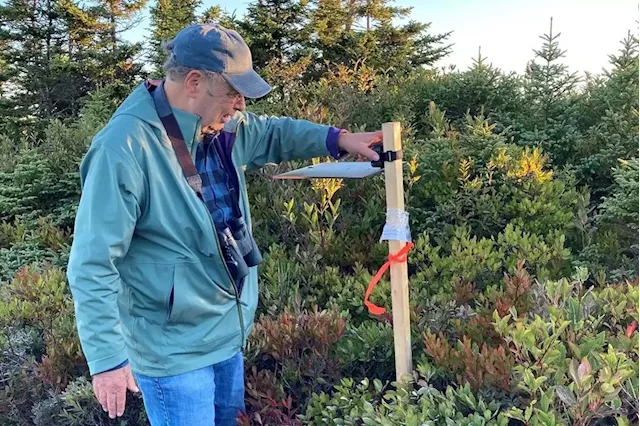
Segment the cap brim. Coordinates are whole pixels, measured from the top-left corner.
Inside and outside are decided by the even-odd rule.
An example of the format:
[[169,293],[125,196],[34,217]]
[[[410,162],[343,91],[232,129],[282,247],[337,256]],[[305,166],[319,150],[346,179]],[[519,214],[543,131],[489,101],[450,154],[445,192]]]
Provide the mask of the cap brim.
[[272,89],[270,85],[253,69],[246,73],[240,74],[221,73],[228,83],[241,94],[247,98],[260,98],[268,94]]

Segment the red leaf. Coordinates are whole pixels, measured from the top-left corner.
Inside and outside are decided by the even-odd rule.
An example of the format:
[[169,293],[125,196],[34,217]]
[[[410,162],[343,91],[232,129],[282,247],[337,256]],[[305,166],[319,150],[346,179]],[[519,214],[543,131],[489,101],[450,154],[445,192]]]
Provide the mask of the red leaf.
[[637,321],[634,320],[627,328],[625,333],[627,337],[631,338],[638,325]]

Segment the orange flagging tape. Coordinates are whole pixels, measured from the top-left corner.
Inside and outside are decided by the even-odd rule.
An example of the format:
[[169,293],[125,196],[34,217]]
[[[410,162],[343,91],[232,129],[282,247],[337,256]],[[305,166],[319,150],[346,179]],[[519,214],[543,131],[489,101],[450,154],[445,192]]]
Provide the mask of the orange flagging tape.
[[383,275],[392,263],[401,263],[406,262],[408,253],[414,245],[412,242],[408,242],[401,250],[394,254],[390,254],[387,261],[378,271],[369,284],[365,294],[364,302],[371,314],[376,315],[380,315],[385,313],[385,309],[374,304],[368,300],[371,293]]

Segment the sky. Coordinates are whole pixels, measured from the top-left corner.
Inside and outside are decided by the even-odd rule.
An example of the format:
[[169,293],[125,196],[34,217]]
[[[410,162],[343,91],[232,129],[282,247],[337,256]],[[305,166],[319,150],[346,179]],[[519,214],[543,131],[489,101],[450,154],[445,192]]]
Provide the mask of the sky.
[[[453,64],[461,71],[472,65],[472,58],[477,58],[479,47],[484,58],[495,66],[505,71],[524,72],[527,62],[534,57],[533,49],[537,49],[544,43],[539,37],[549,31],[549,20],[553,16],[553,32],[561,34],[558,40],[561,49],[567,51],[563,61],[571,71],[597,73],[608,67],[608,55],[616,53],[629,30],[638,35],[638,24],[639,8],[637,0],[438,0],[396,0],[393,5],[413,7],[410,19],[431,24],[430,33],[443,33],[453,31],[448,42],[453,44],[452,53],[437,63],[438,67]],[[203,9],[219,4],[227,12],[236,11],[236,17],[242,17],[250,0],[203,0]],[[146,16],[142,23],[135,29],[126,34],[127,38],[133,41],[141,40],[149,35],[148,22]]]

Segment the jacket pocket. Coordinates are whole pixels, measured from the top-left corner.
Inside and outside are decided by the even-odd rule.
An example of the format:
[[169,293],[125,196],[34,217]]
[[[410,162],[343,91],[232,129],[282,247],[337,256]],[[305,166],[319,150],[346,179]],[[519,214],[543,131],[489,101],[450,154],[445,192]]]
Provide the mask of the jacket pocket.
[[173,308],[174,300],[174,292],[175,286],[176,285],[172,284],[167,304],[167,314],[166,323],[170,320]]
[[226,322],[230,315],[238,317],[235,296],[211,279],[207,273],[202,263],[182,263],[176,265],[172,287],[166,295],[166,308],[167,318],[165,326],[165,333],[169,336],[179,336],[186,346],[199,346],[224,337],[235,330],[224,330],[219,327],[221,322]]
[[141,263],[139,264],[128,264],[120,266],[121,278],[125,284],[128,298],[127,305],[128,310],[131,317],[142,317],[147,321],[154,324],[161,325],[166,322],[169,314],[169,296],[174,284],[175,274],[175,266],[172,264],[151,264]]

